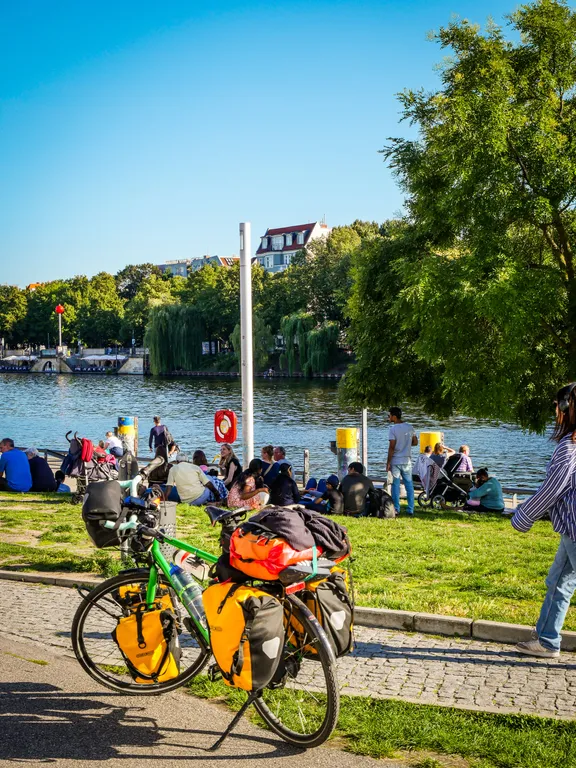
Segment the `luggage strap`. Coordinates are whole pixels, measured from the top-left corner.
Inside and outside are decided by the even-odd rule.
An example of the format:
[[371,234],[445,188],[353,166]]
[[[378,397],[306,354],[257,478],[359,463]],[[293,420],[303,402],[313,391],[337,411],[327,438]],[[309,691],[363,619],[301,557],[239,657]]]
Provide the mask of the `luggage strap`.
[[312,550],[312,573],[303,580],[305,581],[309,581],[316,577],[318,572],[318,556],[317,549],[316,545],[313,545]]

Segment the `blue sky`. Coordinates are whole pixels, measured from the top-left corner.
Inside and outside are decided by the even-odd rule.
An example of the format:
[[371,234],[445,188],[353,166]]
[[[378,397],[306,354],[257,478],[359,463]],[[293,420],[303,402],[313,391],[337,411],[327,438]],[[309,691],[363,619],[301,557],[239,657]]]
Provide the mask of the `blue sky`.
[[382,221],[401,209],[402,195],[378,153],[389,136],[407,134],[409,127],[399,123],[395,94],[405,87],[433,88],[438,80],[433,67],[444,55],[425,35],[450,20],[453,13],[483,23],[489,14],[499,21],[514,3],[457,0],[398,2],[223,2],[104,0],[0,0],[0,282],[19,284],[122,269],[126,264],[238,252],[238,222],[252,221],[253,248],[266,228],[314,221],[325,216],[329,225],[346,224],[357,218]]

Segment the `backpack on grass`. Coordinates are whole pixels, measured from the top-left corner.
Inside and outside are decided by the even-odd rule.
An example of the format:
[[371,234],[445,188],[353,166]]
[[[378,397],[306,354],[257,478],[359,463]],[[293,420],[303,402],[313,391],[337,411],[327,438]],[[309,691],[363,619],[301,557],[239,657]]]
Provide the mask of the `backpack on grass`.
[[274,676],[281,658],[284,645],[283,607],[275,597],[257,587],[228,582],[210,585],[203,593],[202,599],[210,632],[210,642],[213,655],[227,685],[250,691],[256,691],[265,688]]
[[386,491],[380,488],[375,488],[368,491],[365,510],[365,516],[369,516],[373,517],[391,519],[396,517],[396,512],[392,498]]

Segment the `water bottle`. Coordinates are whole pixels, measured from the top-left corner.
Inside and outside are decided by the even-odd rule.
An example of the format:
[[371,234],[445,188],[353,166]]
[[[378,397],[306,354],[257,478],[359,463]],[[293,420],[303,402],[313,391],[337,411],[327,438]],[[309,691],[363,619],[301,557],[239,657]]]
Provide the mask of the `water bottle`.
[[194,555],[184,550],[177,550],[173,556],[173,562],[183,570],[194,575],[198,580],[202,581],[206,578],[207,572],[207,566],[203,561]]
[[185,571],[177,565],[173,564],[170,570],[170,577],[179,599],[185,607],[190,615],[196,619],[202,626],[207,627],[206,619],[202,601],[202,589],[194,579]]

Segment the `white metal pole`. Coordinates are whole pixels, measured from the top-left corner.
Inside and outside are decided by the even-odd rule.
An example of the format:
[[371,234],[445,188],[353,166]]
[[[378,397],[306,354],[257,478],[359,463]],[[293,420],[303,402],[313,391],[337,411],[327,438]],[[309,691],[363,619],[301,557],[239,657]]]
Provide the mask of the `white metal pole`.
[[59,328],[59,346],[61,349],[62,345],[62,314],[60,313],[58,314]]
[[240,223],[240,298],[241,320],[241,364],[243,459],[244,466],[247,466],[254,456],[253,407],[253,342],[252,319],[252,291],[251,268],[251,222]]
[[367,414],[368,412],[366,408],[362,408],[362,413],[361,441],[362,447],[362,463],[364,466],[364,470],[367,475],[368,473],[368,431]]

